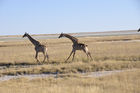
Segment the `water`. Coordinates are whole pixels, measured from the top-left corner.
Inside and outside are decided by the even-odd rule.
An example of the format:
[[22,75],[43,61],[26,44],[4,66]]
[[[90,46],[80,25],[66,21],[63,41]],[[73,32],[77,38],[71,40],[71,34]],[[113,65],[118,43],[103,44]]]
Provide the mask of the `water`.
[[83,73],[83,76],[81,77],[100,77],[110,75],[115,74],[119,72],[124,72],[126,70],[116,70],[112,71],[101,71],[88,73]]
[[[24,77],[30,79],[31,80],[32,79],[41,78],[45,78],[52,77],[57,78],[57,74],[31,74],[27,75],[20,75],[14,76],[8,75],[0,77],[0,81],[6,81],[11,79],[15,79]],[[85,78],[89,77],[93,77],[96,78],[110,75],[116,74],[121,72],[130,71],[134,71],[137,69],[130,69],[128,70],[121,70],[107,71],[102,71],[92,72],[84,73],[80,73],[81,75],[81,77]]]
[[15,79],[25,77],[29,79],[42,78],[52,77],[56,77],[56,74],[35,74],[31,75],[21,75],[13,76],[15,75],[11,76],[13,75],[8,75],[0,77],[0,81],[6,81],[11,79]]

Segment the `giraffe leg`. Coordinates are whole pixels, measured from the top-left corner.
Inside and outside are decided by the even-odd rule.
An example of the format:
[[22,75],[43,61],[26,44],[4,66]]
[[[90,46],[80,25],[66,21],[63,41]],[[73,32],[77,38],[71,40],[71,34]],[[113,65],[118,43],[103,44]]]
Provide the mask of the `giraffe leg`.
[[75,56],[76,50],[75,52],[74,50],[73,55],[72,61],[73,61]]
[[47,56],[47,60],[49,63],[49,57],[47,53],[47,48],[45,48],[43,52],[44,56],[44,58],[43,62],[45,62]]
[[68,58],[67,58],[65,62],[67,62],[67,61],[70,57],[74,51],[72,50]]
[[83,50],[85,54],[86,52],[87,58],[88,60],[89,56],[86,50],[84,48]]
[[90,55],[91,60],[93,60],[93,59],[90,52],[88,52],[89,57]]
[[46,57],[45,52],[43,52],[44,58],[43,62],[45,62]]
[[38,57],[38,52],[36,52],[36,54],[35,58],[37,61],[38,62],[39,62]]
[[49,63],[49,57],[46,51],[47,62],[48,61]]
[[86,54],[88,59],[90,56],[91,60],[93,60],[90,52],[89,52],[87,47],[86,46],[83,50]]

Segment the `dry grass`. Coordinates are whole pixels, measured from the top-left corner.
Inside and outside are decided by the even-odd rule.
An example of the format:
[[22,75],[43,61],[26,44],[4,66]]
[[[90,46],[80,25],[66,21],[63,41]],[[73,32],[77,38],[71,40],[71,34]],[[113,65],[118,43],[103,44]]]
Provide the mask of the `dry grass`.
[[[47,46],[48,46],[48,53],[50,57],[50,62],[43,65],[37,65],[37,63],[34,57],[35,55],[34,46],[27,40],[22,41],[4,42],[0,42],[0,64],[1,66],[5,66],[4,69],[0,69],[0,73],[1,75],[5,75],[10,74],[10,75],[23,74],[30,74],[37,73],[35,74],[44,73],[65,73],[74,72],[72,73],[81,72],[95,71],[104,70],[113,70],[118,69],[135,68],[139,68],[140,66],[140,47],[139,49],[140,44],[138,41],[128,42],[124,42],[124,40],[140,40],[139,35],[132,35],[128,36],[117,36],[97,37],[87,37],[79,38],[80,42],[84,42],[84,43],[88,44],[89,49],[94,59],[93,61],[87,60],[86,55],[81,51],[77,51],[76,54],[75,60],[74,62],[68,61],[71,63],[66,63],[64,62],[67,57],[68,57],[72,47],[71,46],[72,44],[70,40],[66,38],[58,39],[54,39],[40,40],[41,42]],[[40,56],[40,60],[43,60],[43,57],[41,53]],[[23,66],[27,66],[28,67],[23,67]]]
[[[134,61],[138,61],[140,60],[139,55],[140,57],[140,47],[139,49],[140,43],[135,41],[133,42],[110,42],[113,41],[117,41],[132,40],[136,40],[140,39],[140,38],[137,37],[140,35],[133,36],[133,35],[131,36],[117,36],[99,37],[91,37],[79,38],[80,42],[84,42],[84,43],[88,44],[89,49],[94,59],[94,61],[103,60],[113,60]],[[0,63],[37,63],[34,61],[36,61],[34,57],[35,55],[34,46],[27,40],[23,40],[25,41],[4,42],[0,42]],[[68,57],[70,52],[71,52],[72,47],[70,46],[72,45],[71,41],[65,38],[61,39],[52,39],[42,40],[40,41],[48,47],[48,52],[50,56],[51,62],[55,61],[60,62],[64,62],[64,60]],[[80,51],[79,53],[79,50],[76,54],[76,60],[86,60],[86,57],[84,53]],[[42,56],[43,55],[39,56],[42,57]]]
[[110,61],[107,61],[103,62],[77,62],[69,63],[65,64],[67,63],[59,64],[51,64],[45,65],[29,66],[24,67],[20,66],[14,66],[16,67],[12,66],[8,67],[9,68],[5,67],[5,68],[0,70],[0,75],[14,75],[31,74],[40,74],[42,73],[47,74],[45,73],[50,74],[54,74],[58,73],[61,74],[72,73],[87,72],[100,71],[107,70],[105,71],[116,70],[129,69],[136,68],[140,68],[140,63],[138,62],[121,61],[115,62]]
[[78,76],[75,77],[71,76],[66,76],[62,78],[52,78],[54,77],[46,78],[40,78],[31,80],[27,78],[23,78],[15,79],[9,81],[1,82],[0,85],[0,93],[113,93],[139,93],[140,91],[139,84],[140,86],[140,70],[137,70],[133,71],[121,72],[115,75],[106,76],[98,78],[82,78]]
[[[129,36],[118,36],[96,37],[89,37],[79,38],[80,42],[84,42],[84,43],[88,44],[89,49],[94,59],[93,61],[87,60],[86,56],[83,52],[79,51],[76,52],[76,56],[74,62],[69,61],[68,63],[64,62],[67,57],[68,57],[72,47],[70,46],[72,45],[71,41],[65,38],[61,39],[53,39],[41,40],[42,43],[48,46],[48,53],[50,57],[50,63],[46,62],[46,64],[38,65],[34,59],[35,53],[33,45],[27,40],[20,41],[6,42],[0,42],[0,75],[6,75],[29,74],[52,73],[63,73],[63,74],[67,73],[69,75],[61,75],[57,78],[49,77],[51,78],[40,78],[31,80],[27,78],[23,78],[15,79],[3,82],[0,82],[0,93],[113,93],[140,93],[140,87],[139,89],[140,81],[140,69],[139,71],[140,65],[140,47],[139,49],[140,44],[138,41],[128,42],[126,40],[140,40],[139,35],[131,35]],[[82,78],[77,74],[73,74],[75,73],[84,72],[88,72],[106,70],[115,70],[128,69],[131,68],[137,68],[137,71],[124,72],[114,75],[97,78]],[[40,54],[40,60],[43,60],[43,56]]]

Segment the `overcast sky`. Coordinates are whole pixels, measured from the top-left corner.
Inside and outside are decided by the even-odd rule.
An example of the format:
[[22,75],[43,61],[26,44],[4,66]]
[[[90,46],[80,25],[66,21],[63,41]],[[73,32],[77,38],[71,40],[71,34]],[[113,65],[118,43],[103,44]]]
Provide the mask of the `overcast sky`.
[[31,34],[48,34],[66,32],[64,33],[77,32],[92,32],[107,31],[128,30],[138,29],[140,26],[140,0],[0,0],[0,35],[21,35],[25,33],[23,32],[27,32]]

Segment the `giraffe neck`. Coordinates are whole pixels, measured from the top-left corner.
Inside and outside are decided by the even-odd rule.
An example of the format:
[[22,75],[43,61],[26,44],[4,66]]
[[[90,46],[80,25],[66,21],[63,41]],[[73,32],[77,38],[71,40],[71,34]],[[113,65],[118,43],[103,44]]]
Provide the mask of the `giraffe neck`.
[[74,44],[77,43],[78,43],[78,39],[74,37],[67,34],[64,34],[64,36],[70,39]]
[[34,46],[40,45],[40,44],[37,40],[33,39],[30,35],[27,35],[28,38]]

